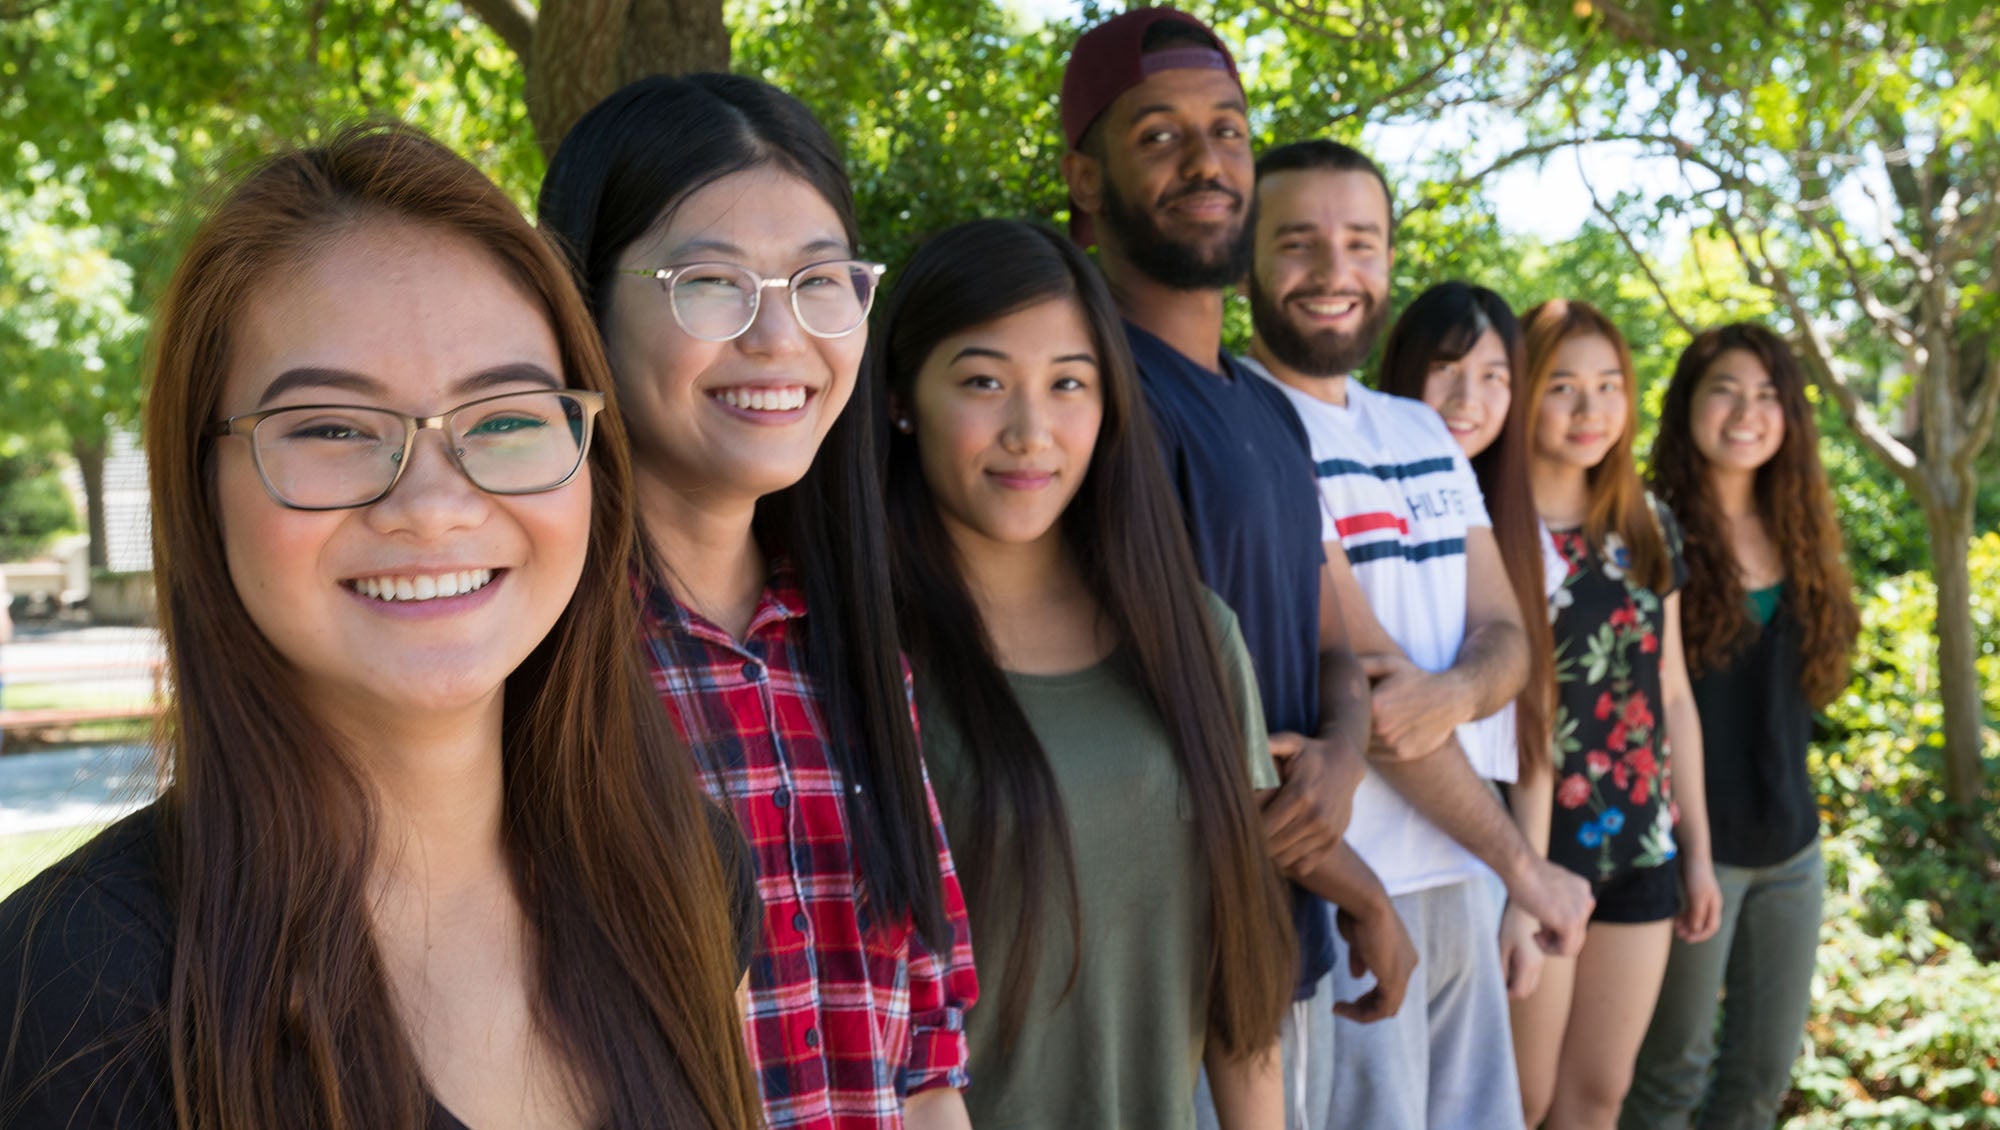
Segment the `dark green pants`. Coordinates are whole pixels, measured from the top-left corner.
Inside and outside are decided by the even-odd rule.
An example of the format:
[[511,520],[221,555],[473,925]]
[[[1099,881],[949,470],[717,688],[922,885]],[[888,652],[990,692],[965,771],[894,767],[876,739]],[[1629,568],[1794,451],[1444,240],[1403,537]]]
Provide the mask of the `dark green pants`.
[[1621,1115],[1618,1130],[1771,1130],[1789,1086],[1792,1066],[1801,1051],[1820,931],[1824,868],[1818,840],[1784,863],[1763,868],[1715,867],[1724,900],[1720,929],[1708,941],[1693,945],[1674,941],[1661,993]]

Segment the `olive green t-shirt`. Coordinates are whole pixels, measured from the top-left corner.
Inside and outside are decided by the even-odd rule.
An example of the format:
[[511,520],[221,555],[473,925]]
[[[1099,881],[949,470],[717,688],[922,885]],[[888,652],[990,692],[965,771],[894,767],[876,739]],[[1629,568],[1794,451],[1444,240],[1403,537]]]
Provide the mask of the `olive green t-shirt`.
[[[1007,963],[1018,915],[1001,911],[970,923],[983,992],[967,1018],[971,1083],[965,1094],[973,1125],[982,1130],[1192,1130],[1193,1100],[1205,1040],[1210,940],[1207,873],[1177,759],[1164,726],[1128,668],[1113,658],[1082,671],[1056,676],[1008,674],[1008,682],[1049,759],[1069,823],[1081,915],[1082,956],[1071,991],[1057,1003],[1072,959],[1067,922],[1054,898],[1042,915],[1039,961],[1028,1016],[1013,1049],[1003,1052],[999,1040],[999,978]],[[925,756],[949,837],[970,844],[970,816],[983,801],[974,793],[960,735],[920,670],[916,682]],[[1212,595],[1208,603],[1218,622],[1228,686],[1243,705],[1249,780],[1254,789],[1278,785],[1251,664],[1233,615]]]

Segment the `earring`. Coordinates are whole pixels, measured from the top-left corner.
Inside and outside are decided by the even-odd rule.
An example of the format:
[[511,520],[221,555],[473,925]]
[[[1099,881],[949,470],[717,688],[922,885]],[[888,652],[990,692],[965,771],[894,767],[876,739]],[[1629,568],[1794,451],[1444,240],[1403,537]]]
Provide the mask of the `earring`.
[[905,434],[913,434],[913,424],[910,418],[906,415],[896,417],[895,424],[896,428],[901,432]]

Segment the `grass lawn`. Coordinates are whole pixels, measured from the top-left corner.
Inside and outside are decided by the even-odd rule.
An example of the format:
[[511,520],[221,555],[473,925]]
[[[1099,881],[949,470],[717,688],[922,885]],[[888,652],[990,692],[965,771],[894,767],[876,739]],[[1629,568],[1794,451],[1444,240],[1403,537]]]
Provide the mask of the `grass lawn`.
[[101,830],[101,824],[0,836],[0,897],[4,897],[46,867],[59,860]]

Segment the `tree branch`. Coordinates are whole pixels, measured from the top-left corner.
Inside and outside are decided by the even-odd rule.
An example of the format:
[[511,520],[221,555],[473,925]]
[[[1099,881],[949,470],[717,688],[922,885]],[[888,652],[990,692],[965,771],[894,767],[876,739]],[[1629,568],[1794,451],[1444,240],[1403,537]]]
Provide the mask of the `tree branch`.
[[1653,269],[1647,256],[1638,246],[1613,211],[1602,202],[1587,174],[1579,155],[1577,162],[1578,175],[1591,199],[1595,211],[1607,222],[1634,260],[1668,313],[1679,327],[1692,338],[1698,332],[1693,323],[1680,312],[1666,288]]
[[476,15],[496,33],[516,54],[525,63],[531,54],[538,17],[537,11],[525,0],[462,0],[466,9]]

